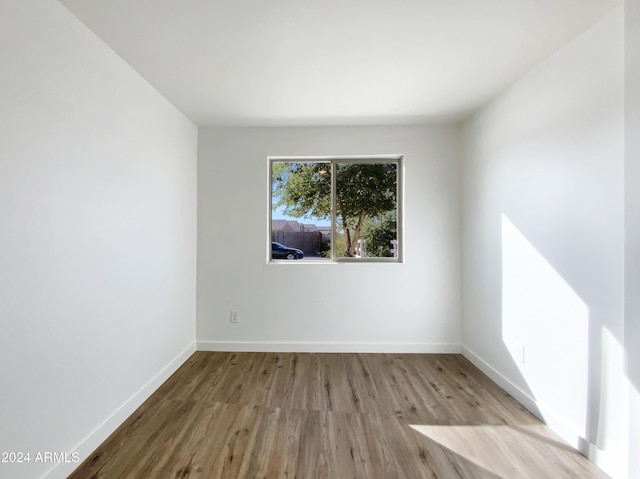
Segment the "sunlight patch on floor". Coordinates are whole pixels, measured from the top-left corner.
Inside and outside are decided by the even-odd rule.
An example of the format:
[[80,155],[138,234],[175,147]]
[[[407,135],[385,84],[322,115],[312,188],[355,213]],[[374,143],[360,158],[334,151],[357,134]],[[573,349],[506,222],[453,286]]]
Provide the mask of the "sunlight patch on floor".
[[521,426],[493,425],[465,426],[411,425],[413,429],[456,454],[502,478],[578,477],[583,478],[606,478],[607,476],[589,462],[574,449],[569,446],[545,426],[541,424]]

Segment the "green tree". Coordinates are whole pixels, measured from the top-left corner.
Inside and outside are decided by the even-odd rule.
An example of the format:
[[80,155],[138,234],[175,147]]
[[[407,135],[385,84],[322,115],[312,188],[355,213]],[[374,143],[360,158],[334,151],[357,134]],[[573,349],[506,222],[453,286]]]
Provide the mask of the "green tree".
[[299,218],[310,218],[329,219],[331,212],[331,191],[330,164],[324,163],[296,163],[274,162],[272,166],[272,195],[275,201],[272,206],[274,210],[280,207],[284,207],[284,213],[288,216]]
[[[344,163],[336,164],[336,216],[338,225],[344,233],[345,241],[343,256],[353,256],[363,226],[367,218],[378,217],[397,208],[397,162],[381,163]],[[274,162],[272,172],[272,195],[275,200],[273,208],[283,207],[285,215],[295,217],[329,219],[331,215],[331,183],[329,163],[296,163]]]
[[380,217],[372,218],[366,222],[363,228],[361,236],[365,243],[366,250],[369,256],[378,257],[390,257],[394,255],[391,252],[392,245],[391,240],[397,239],[397,212],[394,210],[385,213]]

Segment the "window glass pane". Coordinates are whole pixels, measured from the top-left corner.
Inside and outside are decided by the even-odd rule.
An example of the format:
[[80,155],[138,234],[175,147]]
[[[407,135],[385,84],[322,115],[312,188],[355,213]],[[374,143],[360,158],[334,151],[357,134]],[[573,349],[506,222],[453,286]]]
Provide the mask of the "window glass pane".
[[398,227],[397,223],[398,213],[398,162],[338,162],[336,164],[336,256],[360,258],[398,257]]
[[273,161],[271,165],[271,185],[272,207],[271,222],[272,260],[287,259],[324,259],[331,258],[330,246],[331,234],[331,164],[327,162],[295,162]]

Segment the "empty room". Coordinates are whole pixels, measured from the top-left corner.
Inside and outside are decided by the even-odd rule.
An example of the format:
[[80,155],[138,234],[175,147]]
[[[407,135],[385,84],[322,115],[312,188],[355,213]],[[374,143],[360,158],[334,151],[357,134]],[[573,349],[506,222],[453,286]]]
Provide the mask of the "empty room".
[[117,478],[640,478],[640,0],[538,0],[437,2],[433,0],[194,0],[183,2],[141,0],[0,0],[0,479]]

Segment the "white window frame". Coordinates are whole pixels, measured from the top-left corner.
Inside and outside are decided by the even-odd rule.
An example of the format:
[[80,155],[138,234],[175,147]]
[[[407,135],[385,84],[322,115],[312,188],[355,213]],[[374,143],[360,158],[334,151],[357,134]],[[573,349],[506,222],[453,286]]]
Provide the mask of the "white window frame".
[[[404,199],[403,188],[404,168],[403,155],[372,155],[368,156],[268,156],[268,223],[267,262],[279,264],[301,264],[362,263],[390,263],[395,264],[404,262],[403,217],[403,207]],[[397,203],[397,221],[396,225],[397,231],[397,257],[367,257],[361,258],[337,256],[335,247],[337,238],[337,230],[336,226],[337,218],[336,197],[337,165],[345,163],[374,163],[378,162],[397,162],[397,189],[396,193]],[[272,178],[273,164],[278,162],[293,163],[326,163],[331,165],[331,213],[330,217],[331,231],[331,257],[323,259],[290,261],[271,258],[273,198],[272,193]],[[390,243],[389,248],[393,248]]]

